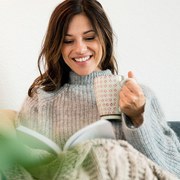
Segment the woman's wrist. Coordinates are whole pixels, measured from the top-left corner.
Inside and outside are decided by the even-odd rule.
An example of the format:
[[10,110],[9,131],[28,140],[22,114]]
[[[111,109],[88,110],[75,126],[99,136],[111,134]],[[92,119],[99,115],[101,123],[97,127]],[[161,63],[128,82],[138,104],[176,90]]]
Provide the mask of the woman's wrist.
[[142,125],[143,121],[144,121],[143,114],[141,114],[135,117],[128,117],[130,118],[132,122],[135,127],[140,127],[138,126]]

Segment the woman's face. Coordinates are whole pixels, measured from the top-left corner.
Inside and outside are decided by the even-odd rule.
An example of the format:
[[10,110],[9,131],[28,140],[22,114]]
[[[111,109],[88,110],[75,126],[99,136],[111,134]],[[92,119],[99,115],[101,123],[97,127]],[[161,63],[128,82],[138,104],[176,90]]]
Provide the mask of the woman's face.
[[67,32],[66,32],[62,47],[62,55],[65,62],[71,69],[71,70],[80,75],[87,75],[93,72],[93,71],[97,71],[101,69],[98,66],[102,58],[102,46],[97,35],[94,30],[89,20],[86,15],[82,14],[78,14],[73,17],[69,24]]

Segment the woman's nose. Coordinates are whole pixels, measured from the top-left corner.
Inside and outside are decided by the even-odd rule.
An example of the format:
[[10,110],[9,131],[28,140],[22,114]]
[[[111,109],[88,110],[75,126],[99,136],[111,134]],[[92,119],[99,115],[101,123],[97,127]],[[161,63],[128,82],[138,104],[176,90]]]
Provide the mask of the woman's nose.
[[82,54],[86,53],[87,49],[87,46],[85,42],[81,41],[80,41],[76,43],[76,53],[81,54]]

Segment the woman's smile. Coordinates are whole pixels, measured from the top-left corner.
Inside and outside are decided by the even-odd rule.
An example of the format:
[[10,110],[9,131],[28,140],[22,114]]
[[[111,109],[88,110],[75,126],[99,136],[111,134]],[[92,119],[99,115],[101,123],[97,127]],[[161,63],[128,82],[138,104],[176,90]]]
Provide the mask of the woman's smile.
[[90,60],[91,56],[89,55],[87,56],[74,58],[72,59],[76,62],[85,62],[89,60]]

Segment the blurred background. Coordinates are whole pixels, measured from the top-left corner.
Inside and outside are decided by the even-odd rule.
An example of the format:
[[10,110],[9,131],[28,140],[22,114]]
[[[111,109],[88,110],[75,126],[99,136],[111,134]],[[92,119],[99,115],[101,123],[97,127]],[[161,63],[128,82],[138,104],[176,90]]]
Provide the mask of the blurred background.
[[[137,1],[125,0],[112,1],[106,0],[100,0],[107,14],[114,29],[115,37],[115,51],[119,66],[119,74],[127,75],[128,70],[132,70],[135,74],[138,82],[145,84],[153,90],[158,98],[168,120],[180,120],[180,32],[180,0],[135,0]],[[10,109],[19,110],[24,100],[27,95],[27,91],[34,79],[38,76],[37,61],[41,46],[47,27],[50,16],[55,7],[62,1],[58,0],[13,0],[9,1],[5,0],[0,0],[0,76],[0,109]]]

